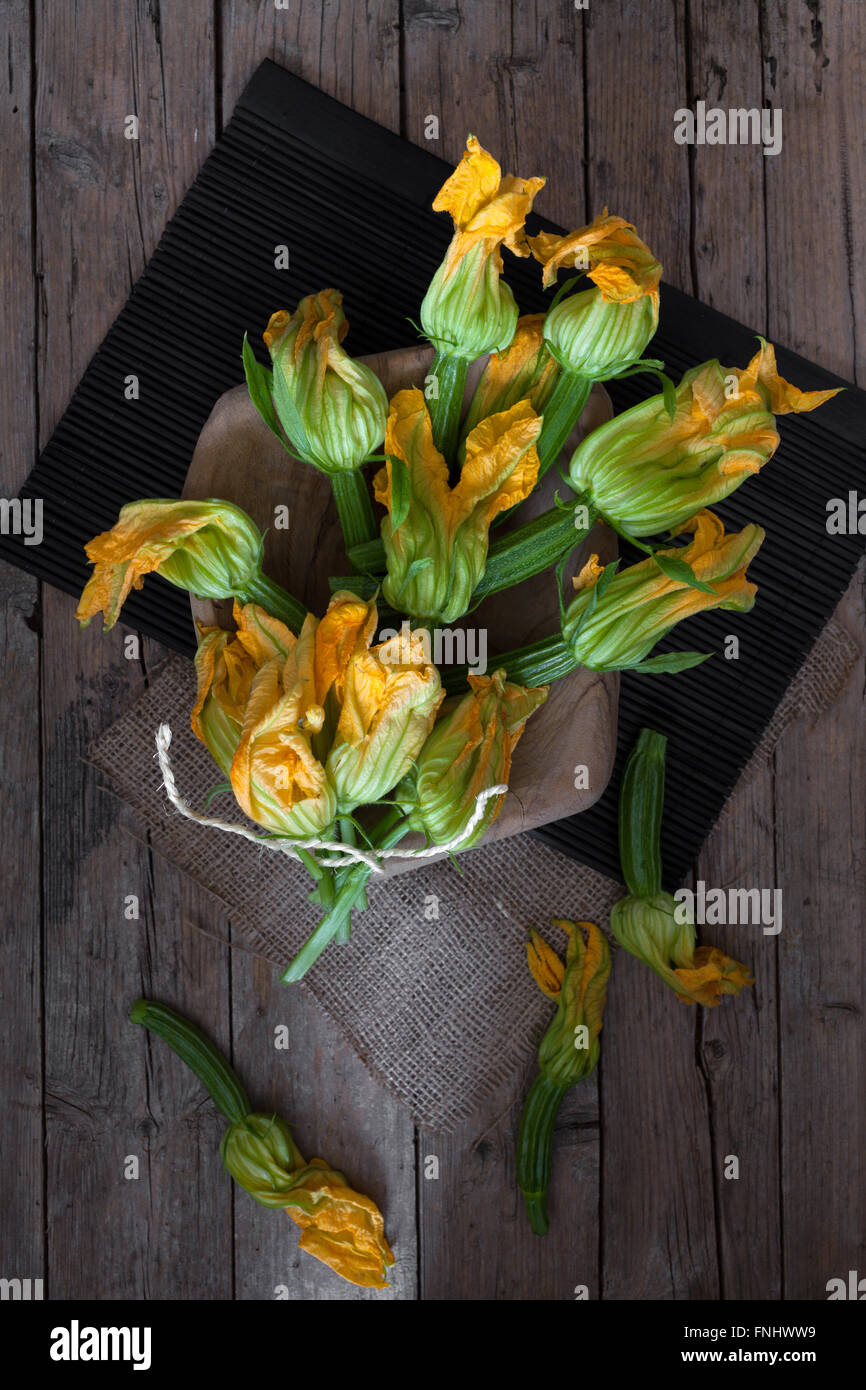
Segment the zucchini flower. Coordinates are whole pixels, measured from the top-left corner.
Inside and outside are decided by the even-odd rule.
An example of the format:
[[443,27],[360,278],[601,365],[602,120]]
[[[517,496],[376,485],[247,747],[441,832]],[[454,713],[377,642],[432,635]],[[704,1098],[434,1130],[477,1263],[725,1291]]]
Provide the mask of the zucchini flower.
[[610,952],[605,936],[594,923],[559,920],[554,923],[567,932],[569,939],[565,963],[533,928],[527,948],[529,969],[543,993],[557,1002],[558,1008],[539,1046],[539,1072],[523,1106],[517,1144],[517,1176],[534,1233],[547,1233],[546,1197],[549,1183],[554,1125],[559,1108],[567,1090],[593,1072],[600,1054],[599,1036],[611,964]]
[[379,1209],[371,1199],[349,1188],[344,1174],[332,1169],[321,1159],[313,1159],[294,1182],[286,1209],[289,1216],[302,1231],[298,1247],[327,1265],[343,1278],[356,1285],[380,1289],[388,1287],[385,1270],[396,1262],[385,1235],[383,1218]]
[[463,159],[441,189],[433,203],[434,210],[451,213],[455,231],[444,260],[434,276],[421,307],[421,321],[424,331],[440,352],[472,360],[490,351],[504,351],[513,337],[519,311],[509,288],[500,279],[503,267],[501,249],[503,244],[515,255],[525,257],[530,253],[523,227],[535,196],[547,180],[540,178],[523,179],[509,175],[503,178],[498,162],[470,134]]
[[521,316],[512,343],[505,351],[491,354],[481,375],[463,427],[466,435],[484,418],[509,409],[522,400],[528,400],[536,414],[541,415],[556,383],[558,368],[544,341],[544,314]]
[[272,315],[264,335],[273,363],[274,404],[282,426],[296,450],[309,462],[328,475],[356,470],[383,439],[388,401],[380,380],[369,367],[352,359],[340,345],[348,330],[340,292],[329,289],[302,299],[293,315],[283,310]]
[[673,989],[680,1000],[687,1004],[698,1003],[710,1008],[719,1004],[723,995],[738,994],[754,980],[748,968],[714,947],[696,945],[696,929],[683,907],[668,893],[661,891],[648,897],[627,896],[618,901],[611,910],[610,924],[617,941],[627,950],[651,968]]
[[545,338],[558,361],[572,373],[594,380],[604,379],[640,359],[658,324],[659,295],[658,286],[663,268],[626,219],[608,215],[607,209],[589,225],[562,237],[546,232],[528,240],[533,254],[544,266],[543,286],[554,284],[559,268],[564,266],[585,268],[595,287],[569,296],[550,310],[545,321]]
[[375,803],[402,779],[414,762],[434,724],[436,713],[444,697],[437,668],[426,659],[422,638],[409,638],[406,643],[397,638],[356,654],[348,665],[336,732],[326,764],[327,775],[336,792],[340,814],[348,813],[358,805]]
[[388,570],[382,593],[392,607],[424,622],[452,623],[468,610],[473,591],[484,571],[488,549],[490,524],[496,515],[528,497],[535,483],[539,464],[535,445],[542,423],[526,400],[481,421],[465,439],[465,457],[456,486],[450,488],[447,463],[434,444],[431,423],[422,391],[415,388],[398,392],[392,400],[387,426],[385,450],[388,461],[374,479],[375,498],[389,510],[381,525]]
[[198,691],[191,717],[192,728],[229,779],[240,807],[257,823],[274,832],[296,838],[319,835],[335,818],[360,804],[376,802],[406,774],[432,727],[443,695],[437,669],[425,659],[422,639],[410,639],[406,650],[387,643],[369,647],[377,621],[376,607],[348,593],[337,593],[321,621],[309,614],[299,637],[256,605],[235,605],[236,633],[204,629],[196,656]]
[[673,578],[664,572],[654,556],[609,577],[594,554],[573,582],[577,594],[565,612],[562,630],[563,639],[579,664],[600,671],[639,668],[655,644],[681,620],[705,610],[718,608],[747,613],[753,606],[757,587],[746,579],[746,569],[762,543],[765,532],[751,523],[738,532],[726,536],[723,524],[711,511],[704,511],[674,533],[693,532],[693,539],[685,546],[657,551],[662,562],[689,564],[701,588],[694,587],[686,578]]
[[[723,368],[716,359],[686,371],[676,392],[676,411],[670,419],[661,393],[633,407],[591,432],[575,451],[569,470],[571,482],[617,530],[628,536],[644,537],[675,528],[702,507],[713,505],[734,491],[746,478],[759,471],[772,456],[780,442],[773,413],[812,410],[834,395],[836,391],[800,392],[777,375],[773,348],[761,339],[762,347],[745,370]],[[730,392],[736,378],[737,390]]]
[[130,1019],[163,1038],[203,1084],[219,1110],[230,1123],[221,1143],[221,1154],[227,1171],[256,1201],[267,1208],[284,1209],[302,1230],[298,1248],[317,1258],[354,1285],[380,1289],[388,1286],[384,1271],[396,1261],[385,1236],[382,1214],[372,1200],[348,1187],[346,1177],[317,1158],[306,1163],[292,1137],[290,1127],[276,1115],[250,1113],[249,1101],[238,1076],[216,1046],[190,1021],[160,1002],[138,999],[131,1010]]
[[610,925],[618,943],[650,967],[670,986],[682,1002],[718,1006],[723,995],[737,994],[754,980],[747,968],[714,947],[696,947],[696,928],[683,907],[662,887],[660,836],[664,799],[666,738],[644,727],[627,761],[621,784],[619,806],[619,841],[621,865],[628,893],[612,907]]
[[286,1209],[297,1172],[305,1168],[305,1161],[293,1140],[290,1127],[275,1114],[251,1114],[230,1125],[221,1141],[220,1152],[226,1170],[259,1204],[271,1209]]
[[259,576],[263,539],[258,527],[244,511],[230,503],[214,499],[195,501],[148,499],[125,504],[114,527],[91,540],[84,549],[95,568],[84,589],[75,616],[84,628],[98,612],[103,612],[105,629],[112,628],[131,589],[142,589],[144,577],[154,571],[173,584],[203,598],[224,599],[242,593]]
[[191,728],[227,777],[239,742],[252,680],[257,670],[271,660],[286,661],[297,640],[288,628],[255,604],[241,605],[235,601],[233,614],[238,631],[231,633],[219,628],[203,628],[196,654],[197,696],[191,715]]
[[[506,681],[505,672],[500,670],[491,677],[468,675],[470,690],[465,696],[448,699],[418,758],[414,769],[395,794],[408,813],[407,829],[423,832],[433,844],[449,844],[463,835],[475,811],[478,792],[508,782],[513,754],[529,716],[547,699],[548,686],[528,689]],[[460,844],[461,851],[476,843],[495,819],[503,801],[502,795],[487,801],[482,818],[469,837]]]

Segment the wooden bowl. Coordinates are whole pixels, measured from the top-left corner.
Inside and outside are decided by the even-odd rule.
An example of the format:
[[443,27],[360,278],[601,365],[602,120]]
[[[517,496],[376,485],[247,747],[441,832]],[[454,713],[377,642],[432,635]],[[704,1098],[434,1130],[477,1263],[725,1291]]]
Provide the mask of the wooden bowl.
[[[314,468],[295,461],[262,422],[243,384],[221,395],[199,437],[184,487],[185,498],[221,497],[244,508],[265,533],[264,570],[316,613],[324,613],[330,597],[328,576],[350,573],[328,479]],[[553,683],[546,703],[530,718],[514,756],[509,791],[484,841],[501,839],[586,810],[602,794],[610,778],[615,750],[619,677],[580,669]],[[495,655],[557,631],[559,614],[554,575],[549,571],[484,601],[466,622],[487,629],[488,673],[496,669]],[[429,347],[418,347],[363,358],[379,375],[389,396],[409,385],[422,385],[433,354]],[[613,414],[605,389],[595,386],[567,447],[570,452],[585,435]],[[606,563],[616,555],[616,538],[609,528],[598,525],[573,557],[566,571],[566,584],[592,550]],[[551,468],[540,489],[518,508],[517,525],[551,508],[560,478]],[[231,628],[231,604],[192,599],[193,617],[200,623]],[[276,507],[289,508],[289,529],[275,529]],[[466,396],[471,395],[484,362],[472,367]],[[391,860],[394,872],[407,865]]]

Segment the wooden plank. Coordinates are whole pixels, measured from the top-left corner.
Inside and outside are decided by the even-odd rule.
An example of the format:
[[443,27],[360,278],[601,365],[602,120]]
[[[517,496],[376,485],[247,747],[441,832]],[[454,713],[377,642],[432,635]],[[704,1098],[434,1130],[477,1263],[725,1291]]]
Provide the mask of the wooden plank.
[[263,59],[269,58],[364,115],[395,131],[400,128],[399,32],[400,0],[378,0],[374,6],[355,0],[296,0],[279,9],[271,0],[220,0],[219,38],[222,112],[226,121],[247,82]]
[[[414,1130],[406,1111],[370,1078],[359,1058],[309,997],[279,985],[269,964],[234,951],[231,960],[233,1018],[237,1063],[262,1105],[273,1107],[297,1125],[298,1142],[306,1156],[320,1155],[345,1171],[351,1182],[380,1203],[397,1260],[388,1294],[356,1289],[314,1260],[297,1252],[297,1229],[283,1215],[261,1209],[240,1192],[235,1201],[235,1263],[238,1298],[347,1301],[417,1297]],[[296,3],[279,12],[270,1],[227,0],[221,7],[220,33],[222,110],[226,119],[250,75],[267,56],[391,130],[400,129],[399,4],[393,0],[371,7],[362,3]],[[287,1052],[274,1048],[274,1029],[279,1023],[287,1025],[292,1045]]]
[[[751,964],[757,978],[753,989],[718,1009],[702,1012],[698,1019],[696,1058],[707,1094],[721,1296],[726,1299],[775,1299],[781,1292],[781,1211],[779,1153],[777,939],[754,927],[705,927],[700,938]],[[755,145],[696,146],[691,153],[694,208],[693,260],[698,298],[762,330],[766,331],[766,266],[763,175],[769,161]],[[763,79],[759,5],[743,5],[735,29],[729,24],[730,9],[723,0],[697,0],[690,8],[689,52],[690,102],[701,98],[711,107],[763,107]],[[695,877],[715,887],[771,887],[776,883],[772,771],[764,766],[738,795],[700,854]],[[736,625],[741,641],[748,642],[748,625]],[[738,1158],[738,1177],[726,1176],[734,1171],[730,1156]]]
[[[45,591],[42,705],[44,723],[46,976],[45,989],[49,1264],[53,1297],[227,1297],[232,1289],[230,1192],[221,1176],[217,1142],[222,1126],[181,1064],[125,1020],[129,1004],[142,991],[181,1005],[227,1042],[227,978],[206,947],[179,936],[176,918],[188,908],[182,895],[165,892],[163,874],[128,830],[141,830],[81,761],[89,743],[140,691],[145,677],[139,660],[124,658],[124,631],[77,633],[72,599]],[[212,8],[202,0],[177,10],[140,4],[39,8],[36,15],[37,233],[40,272],[40,436],[44,442],[96,344],[124,300],[205,151],[213,129]],[[124,121],[132,113],[141,120],[138,142],[124,139]],[[127,895],[139,898],[139,920],[123,917]],[[140,1161],[138,1181],[123,1176],[128,1156]]]
[[[866,766],[862,662],[834,706],[811,726],[791,728],[778,746],[775,759],[778,878],[783,888],[787,920],[779,940],[781,1060],[784,1297],[825,1299],[827,1281],[864,1267],[863,1083],[864,825],[863,788]],[[796,2],[768,6],[765,34],[768,102],[784,111],[785,151],[767,169],[770,331],[776,337],[844,375],[862,379],[866,312],[856,239],[866,211],[866,171],[858,155],[860,120],[855,104],[866,57],[866,13],[834,0],[819,5]],[[863,648],[865,632],[861,579],[853,584],[836,615]],[[826,267],[816,283],[815,265]]]
[[[671,4],[646,6],[641,0],[611,0],[603,5],[590,5],[585,14],[586,119],[588,123],[587,180],[588,213],[596,216],[606,204],[611,212],[630,219],[661,261],[665,279],[688,293],[694,293],[691,261],[690,194],[687,150],[673,141],[674,112],[687,102],[685,8],[683,0]],[[550,109],[555,112],[558,104],[551,100]]]
[[[601,1078],[602,1189],[602,1297],[617,1299],[716,1298],[718,1294],[707,1102],[703,1081],[695,1066],[696,1011],[686,1009],[648,970],[623,952],[616,953],[605,1025]],[[610,211],[629,218],[662,261],[666,279],[688,291],[693,289],[690,249],[690,185],[687,152],[673,142],[673,112],[684,102],[687,87],[684,7],[680,4],[649,9],[630,0],[599,6],[586,13],[586,107],[589,124],[587,197],[590,212]]]
[[[0,1010],[3,1018],[2,1087],[6,1160],[0,1167],[0,1208],[4,1213],[0,1263],[4,1277],[46,1280],[43,1233],[44,1163],[42,1099],[41,840],[39,792],[40,773],[39,668],[39,583],[4,562],[0,566],[0,616],[3,657],[3,719],[0,725],[0,783],[3,787],[5,884],[0,953]],[[33,462],[36,441],[33,255],[32,234],[31,53],[29,6],[21,0],[6,9],[7,75],[0,97],[0,159],[4,191],[0,213],[0,268],[4,290],[0,306],[0,493],[13,497]]]
[[[598,1167],[597,1088],[594,1078],[570,1093],[560,1112],[551,1191],[551,1230],[544,1239],[532,1235],[515,1178],[514,1148],[521,1105],[533,1073],[530,1067],[452,1135],[419,1135],[418,1203],[421,1223],[421,1294],[425,1300],[573,1298],[576,1284],[587,1285],[591,1298],[598,1295]],[[535,4],[511,6],[412,0],[404,8],[404,136],[423,145],[426,116],[438,116],[440,139],[429,146],[448,160],[459,161],[469,132],[476,133],[507,171],[526,176],[546,174],[549,182],[538,200],[538,210],[573,227],[583,218],[582,37],[581,17],[566,7]],[[425,1157],[438,1158],[438,1179],[425,1177]],[[550,100],[561,101],[566,119],[549,120]]]

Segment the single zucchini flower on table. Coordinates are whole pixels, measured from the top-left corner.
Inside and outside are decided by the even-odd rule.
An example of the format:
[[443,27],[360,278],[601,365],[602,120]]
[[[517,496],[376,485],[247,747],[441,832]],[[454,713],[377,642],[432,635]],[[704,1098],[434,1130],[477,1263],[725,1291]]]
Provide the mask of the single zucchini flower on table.
[[517,1175],[534,1233],[541,1235],[548,1231],[546,1200],[550,1176],[554,1123],[565,1093],[594,1070],[600,1055],[599,1037],[611,964],[609,947],[603,934],[595,923],[557,920],[553,924],[565,930],[569,938],[565,962],[533,928],[527,950],[529,969],[542,992],[557,1003],[557,1010],[538,1048],[539,1072],[523,1106],[517,1144]]
[[530,254],[523,224],[545,179],[503,176],[498,162],[470,134],[464,157],[432,203],[434,210],[451,213],[455,232],[445,257],[431,283],[421,307],[421,324],[437,351],[431,371],[437,382],[438,395],[433,402],[436,445],[449,459],[456,437],[468,363],[490,351],[503,351],[512,342],[519,313],[511,291],[502,280],[502,245],[521,258]]
[[[746,569],[762,544],[765,532],[753,523],[728,536],[720,519],[707,509],[680,529],[694,534],[687,546],[666,548],[619,573],[605,571],[594,554],[573,582],[577,594],[566,609],[562,626],[563,641],[579,664],[602,672],[623,669],[680,671],[706,658],[700,653],[672,653],[646,661],[651,649],[679,622],[702,611],[718,608],[747,613],[753,606],[758,587],[746,578]],[[689,566],[679,578],[676,566]]]
[[349,326],[342,309],[342,295],[336,290],[328,289],[302,299],[292,315],[283,309],[272,315],[263,337],[273,361],[273,401],[281,426],[300,456],[330,477],[347,547],[372,539],[376,534],[367,486],[358,469],[383,440],[387,413],[387,396],[377,376],[368,366],[351,358],[341,346]]
[[205,1087],[230,1125],[221,1142],[221,1155],[227,1171],[261,1206],[285,1210],[302,1231],[298,1247],[324,1263],[349,1282],[361,1287],[387,1288],[386,1270],[396,1262],[385,1235],[382,1213],[371,1199],[350,1188],[344,1175],[317,1158],[307,1163],[294,1141],[290,1127],[275,1114],[252,1113],[248,1097],[236,1073],[214,1044],[190,1021],[163,1004],[139,998],[131,1010],[130,1019],[163,1038]]
[[[547,699],[548,687],[526,689],[507,681],[503,671],[496,671],[491,677],[469,675],[470,692],[447,700],[433,729],[420,752],[415,767],[394,794],[408,812],[407,829],[424,833],[432,844],[448,844],[459,838],[466,830],[476,809],[478,793],[508,782],[513,754],[530,715]],[[487,801],[482,818],[467,839],[460,844],[460,851],[476,843],[495,819],[504,798],[500,795]]]
[[611,912],[610,926],[618,942],[657,973],[672,988],[681,1002],[717,1006],[724,995],[738,994],[754,980],[748,968],[715,947],[697,946],[695,925],[680,903],[662,888],[660,830],[664,799],[666,739],[660,733],[644,728],[626,764],[620,791],[619,812],[620,857],[628,894],[617,902]]
[[253,599],[260,597],[285,621],[298,629],[307,611],[288,594],[266,578],[261,571],[263,536],[251,518],[240,508],[219,499],[197,501],[146,499],[124,505],[114,527],[91,540],[84,549],[95,568],[83,591],[75,616],[85,628],[96,614],[103,613],[105,630],[112,628],[131,589],[141,589],[146,574],[158,573],[171,583],[199,597],[218,600],[233,597]]
[[527,497],[535,483],[539,464],[535,447],[542,423],[527,401],[519,401],[509,409],[483,419],[466,437],[464,460],[456,486],[450,487],[446,460],[435,446],[431,420],[422,391],[412,389],[398,392],[391,402],[385,448],[388,463],[374,478],[375,499],[388,509],[381,526],[388,571],[383,587],[384,599],[394,608],[424,622],[452,623],[468,610],[472,594],[483,573],[488,551],[490,526],[495,516]]
[[773,348],[761,339],[762,347],[745,370],[730,369],[713,360],[687,371],[676,391],[676,411],[671,419],[662,394],[656,395],[613,418],[589,434],[576,449],[569,468],[570,481],[616,530],[629,537],[647,537],[682,525],[698,509],[718,503],[769,462],[779,443],[774,414],[815,409],[837,392],[800,392],[777,375]]
[[635,368],[658,325],[661,265],[625,218],[609,216],[606,210],[590,224],[563,237],[546,232],[528,240],[534,257],[544,265],[543,286],[553,285],[560,267],[584,267],[594,287],[566,296],[550,310],[544,322],[544,339],[562,371],[545,414],[545,428],[540,447],[542,475],[559,454],[577,420],[594,381],[602,381]]

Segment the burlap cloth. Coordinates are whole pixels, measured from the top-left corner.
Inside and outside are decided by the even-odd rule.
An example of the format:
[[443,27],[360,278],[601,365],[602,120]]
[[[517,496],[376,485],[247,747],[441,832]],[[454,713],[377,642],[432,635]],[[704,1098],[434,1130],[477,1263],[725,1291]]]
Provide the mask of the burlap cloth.
[[[450,1130],[498,1088],[530,1052],[551,1009],[530,978],[525,961],[526,927],[563,915],[606,922],[610,906],[623,891],[619,884],[550,848],[530,834],[519,834],[505,841],[477,847],[460,856],[462,875],[450,864],[419,867],[384,884],[370,883],[368,911],[356,916],[351,942],[329,948],[302,983],[345,1034],[372,1073],[409,1108],[415,1122],[430,1130]],[[182,818],[167,802],[155,756],[154,732],[165,721],[173,731],[171,756],[182,797],[199,812],[221,775],[188,728],[195,687],[192,661],[179,657],[167,661],[140,700],[91,747],[91,759],[147,826],[151,844],[221,901],[252,949],[282,969],[317,922],[317,911],[306,899],[312,883],[305,869],[284,856]],[[820,713],[836,696],[858,656],[858,648],[841,626],[831,620],[787,691],[738,785],[753,775],[793,718]],[[242,820],[230,796],[219,796],[208,813],[230,821]]]

